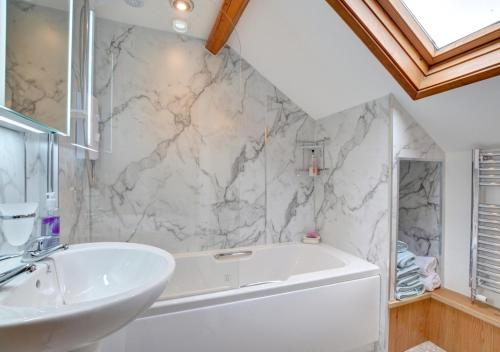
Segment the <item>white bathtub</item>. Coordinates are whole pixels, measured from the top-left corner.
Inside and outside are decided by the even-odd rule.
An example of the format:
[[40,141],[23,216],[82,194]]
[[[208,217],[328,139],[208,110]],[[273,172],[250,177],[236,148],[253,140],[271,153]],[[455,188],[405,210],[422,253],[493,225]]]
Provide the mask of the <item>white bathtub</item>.
[[130,325],[105,340],[101,352],[196,352],[200,351],[235,352],[312,352],[371,351],[379,336],[379,314],[380,280],[378,267],[327,245],[284,244],[278,245],[182,254],[176,256],[176,270],[165,292],[155,304]]

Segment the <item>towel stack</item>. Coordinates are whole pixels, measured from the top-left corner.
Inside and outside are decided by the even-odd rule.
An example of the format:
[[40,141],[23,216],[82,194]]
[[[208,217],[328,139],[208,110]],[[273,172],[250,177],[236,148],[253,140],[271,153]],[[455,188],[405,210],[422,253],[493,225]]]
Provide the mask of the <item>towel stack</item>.
[[415,259],[415,263],[419,268],[419,273],[421,276],[422,281],[426,291],[432,291],[441,286],[441,281],[439,276],[436,271],[437,267],[437,260],[435,257],[417,256]]
[[412,297],[421,294],[425,291],[424,284],[421,279],[419,266],[416,263],[416,256],[408,250],[408,245],[401,241],[397,241],[397,259],[396,282],[396,299],[400,300],[406,298]]

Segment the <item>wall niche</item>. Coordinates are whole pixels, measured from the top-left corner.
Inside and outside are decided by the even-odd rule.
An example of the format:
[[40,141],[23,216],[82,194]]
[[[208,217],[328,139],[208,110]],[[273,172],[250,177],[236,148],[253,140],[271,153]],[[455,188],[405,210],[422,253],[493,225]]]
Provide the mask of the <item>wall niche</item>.
[[442,162],[436,161],[406,160],[400,160],[399,165],[399,169],[398,240],[407,243],[410,251],[419,256],[431,256],[440,259],[441,255],[442,221]]

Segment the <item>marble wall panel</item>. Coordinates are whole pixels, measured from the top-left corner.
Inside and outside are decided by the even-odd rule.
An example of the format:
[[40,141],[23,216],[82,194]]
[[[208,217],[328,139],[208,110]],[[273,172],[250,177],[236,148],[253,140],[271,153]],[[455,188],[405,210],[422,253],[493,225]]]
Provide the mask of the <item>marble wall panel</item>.
[[[386,307],[388,299],[388,273],[390,246],[390,195],[391,149],[390,130],[391,126],[390,111],[390,97],[385,97],[380,99],[361,105],[319,120],[317,128],[317,138],[331,138],[326,147],[326,163],[325,167],[329,169],[315,179],[316,219],[318,228],[324,241],[336,247],[362,258],[379,266],[381,273],[381,308]],[[386,351],[387,311],[382,308],[380,338],[377,351]]]
[[[314,228],[313,184],[311,179],[297,177],[296,170],[300,152],[296,141],[314,136],[315,122],[231,49],[226,47],[217,57],[205,51],[203,41],[154,30],[98,19],[96,29],[96,93],[100,104],[102,137],[99,160],[95,163],[94,178],[89,178],[91,166],[77,160],[78,166],[69,165],[75,156],[63,148],[61,156],[60,183],[70,183],[60,188],[72,190],[62,201],[78,211],[69,211],[71,229],[64,229],[71,242],[100,241],[127,241],[151,244],[175,252],[234,247],[299,240],[306,231]],[[74,215],[78,213],[84,223],[90,221],[90,232],[86,231]],[[77,177],[71,181],[71,171],[76,172]],[[88,202],[88,216],[84,214]]]
[[409,245],[409,250],[417,255],[424,256],[432,256],[440,259],[441,251],[442,229],[442,189],[442,163],[430,161],[402,160],[399,164],[399,202],[398,239],[405,242]]

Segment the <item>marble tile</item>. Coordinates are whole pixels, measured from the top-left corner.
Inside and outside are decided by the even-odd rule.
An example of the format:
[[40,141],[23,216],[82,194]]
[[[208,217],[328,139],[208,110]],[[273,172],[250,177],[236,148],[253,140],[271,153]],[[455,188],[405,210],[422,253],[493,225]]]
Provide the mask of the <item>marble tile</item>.
[[400,161],[399,178],[400,176],[399,190],[399,206],[398,239],[408,244],[409,250],[417,255],[424,256],[431,256],[440,258],[441,250],[442,221],[441,218],[441,196],[442,168],[441,162],[405,160]]
[[266,148],[266,227],[270,242],[300,241],[305,233],[315,228],[314,205],[314,179],[297,173],[297,169],[302,165],[302,151],[298,142],[304,140],[313,140],[317,123],[309,117],[286,98],[279,94],[273,102],[271,110],[274,114],[269,120],[268,142]]
[[68,243],[82,243],[91,241],[90,233],[91,229],[90,218],[90,195],[89,163],[81,157],[86,155],[71,144],[70,138],[66,137],[59,137],[57,150],[58,166],[57,178],[59,207],[59,214],[61,218],[61,242]]
[[[64,231],[72,242],[99,241],[129,241],[155,245],[173,252],[235,247],[298,240],[308,230],[314,228],[313,180],[298,178],[295,171],[300,152],[295,141],[314,136],[315,122],[232,50],[226,47],[217,57],[206,52],[203,41],[162,32],[99,19],[96,28],[96,91],[100,103],[102,140],[100,158],[95,164],[95,180],[91,183],[88,174],[90,166],[78,160],[73,166],[75,155],[66,147],[61,148],[60,189],[70,189],[61,199],[67,209]],[[90,222],[91,232],[86,232],[82,223]],[[87,204],[89,211],[84,215]]]
[[431,137],[412,117],[397,101],[392,95],[391,98],[391,106],[393,137],[392,147],[393,149],[393,167],[396,167],[398,159],[418,159],[436,161],[440,161],[444,160],[444,152]]

